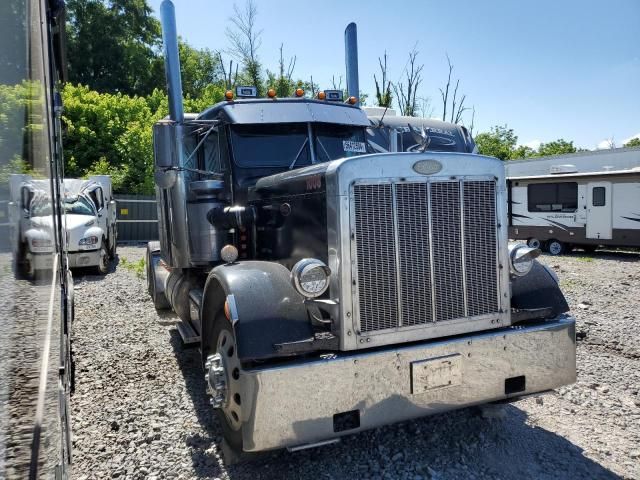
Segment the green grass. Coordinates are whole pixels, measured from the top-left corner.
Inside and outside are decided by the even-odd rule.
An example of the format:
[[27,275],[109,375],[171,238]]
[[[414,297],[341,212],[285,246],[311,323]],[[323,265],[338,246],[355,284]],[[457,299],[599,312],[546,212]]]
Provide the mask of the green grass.
[[142,279],[145,275],[145,269],[146,263],[144,258],[142,258],[136,262],[131,262],[124,257],[120,257],[120,261],[119,262],[120,266],[136,274],[137,277]]
[[576,260],[581,262],[585,262],[589,263],[594,261],[593,257],[576,257]]

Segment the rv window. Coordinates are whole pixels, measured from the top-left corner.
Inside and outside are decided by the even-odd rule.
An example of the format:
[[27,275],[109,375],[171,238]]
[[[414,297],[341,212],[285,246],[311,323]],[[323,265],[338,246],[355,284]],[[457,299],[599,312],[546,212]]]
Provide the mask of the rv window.
[[605,206],[605,187],[594,187],[592,191],[592,206]]
[[577,209],[577,183],[573,182],[563,182],[561,183],[537,184],[531,184],[527,186],[528,200],[528,212],[575,212]]

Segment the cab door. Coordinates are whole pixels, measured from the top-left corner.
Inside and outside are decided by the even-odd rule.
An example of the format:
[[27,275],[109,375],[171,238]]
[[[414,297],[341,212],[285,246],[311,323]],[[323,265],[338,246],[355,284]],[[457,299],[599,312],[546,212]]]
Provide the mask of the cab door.
[[612,196],[612,184],[609,182],[591,182],[587,184],[587,211],[586,238],[607,240],[612,238],[612,206],[611,202]]
[[90,197],[95,205],[97,214],[97,225],[103,230],[105,237],[109,237],[109,233],[107,228],[108,224],[108,219],[107,210],[105,206],[103,191],[101,187],[97,187],[90,192]]

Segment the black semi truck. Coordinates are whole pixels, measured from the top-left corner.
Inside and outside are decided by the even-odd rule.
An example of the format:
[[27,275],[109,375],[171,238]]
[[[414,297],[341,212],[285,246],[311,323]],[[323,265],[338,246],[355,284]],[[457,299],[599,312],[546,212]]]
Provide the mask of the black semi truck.
[[[154,138],[160,241],[148,244],[148,288],[157,309],[172,308],[180,318],[179,330],[185,342],[199,345],[204,377],[224,433],[223,449],[229,455],[283,448],[294,450],[335,442],[342,435],[443,411],[543,392],[575,381],[575,323],[553,273],[534,259],[540,251],[521,245],[509,248],[507,241],[507,205],[504,167],[499,160],[474,154],[471,137],[455,125],[446,125],[458,138],[459,149],[434,148],[447,142],[428,141],[435,132],[407,125],[418,146],[404,153],[397,140],[389,153],[371,153],[371,128],[382,128],[397,136],[404,125],[372,123],[353,96],[342,102],[339,92],[326,91],[315,97],[276,98],[272,90],[266,98],[255,98],[253,87],[238,88],[223,101],[198,114],[183,114],[173,4],[167,0],[161,6],[171,116],[155,125]],[[348,90],[358,92],[354,23],[346,30]]]

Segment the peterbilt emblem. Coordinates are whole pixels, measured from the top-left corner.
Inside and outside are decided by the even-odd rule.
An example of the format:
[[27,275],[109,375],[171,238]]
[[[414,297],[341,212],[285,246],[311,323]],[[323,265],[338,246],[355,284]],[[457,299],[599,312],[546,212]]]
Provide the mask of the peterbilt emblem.
[[416,172],[423,175],[429,175],[437,173],[442,170],[442,164],[435,160],[422,160],[415,163],[412,168]]

